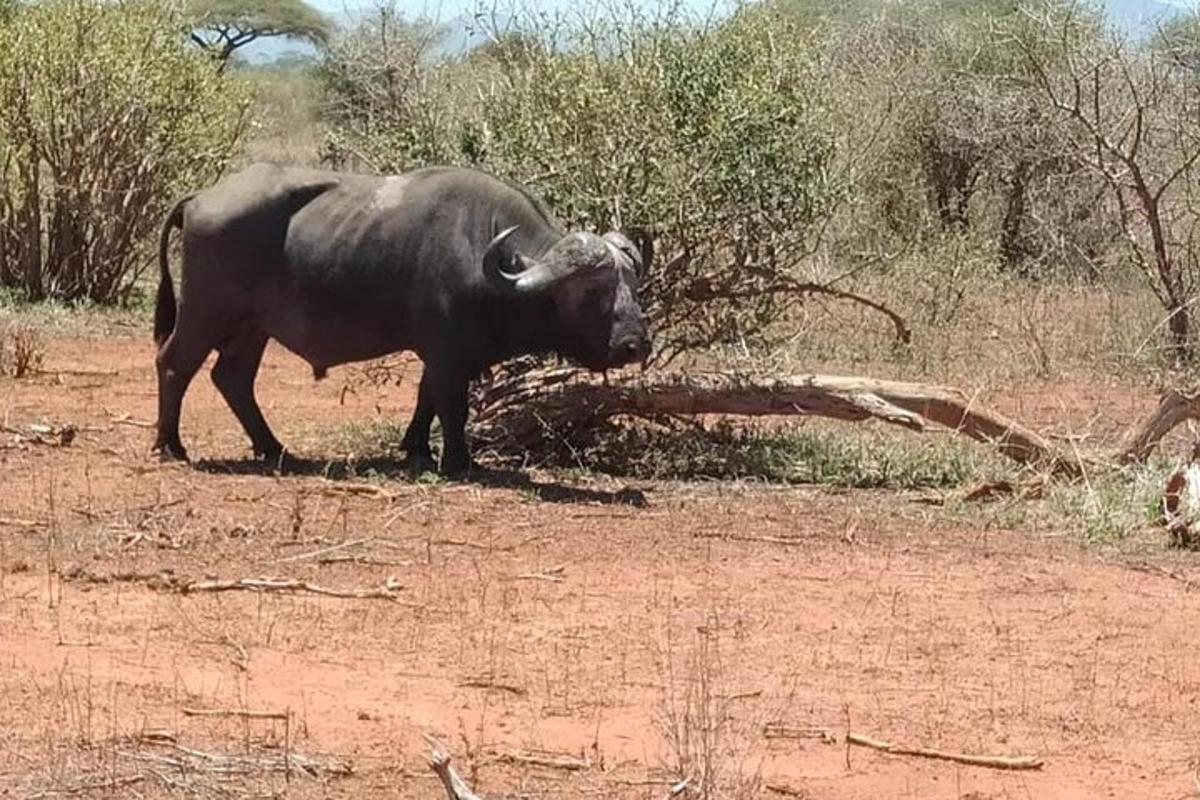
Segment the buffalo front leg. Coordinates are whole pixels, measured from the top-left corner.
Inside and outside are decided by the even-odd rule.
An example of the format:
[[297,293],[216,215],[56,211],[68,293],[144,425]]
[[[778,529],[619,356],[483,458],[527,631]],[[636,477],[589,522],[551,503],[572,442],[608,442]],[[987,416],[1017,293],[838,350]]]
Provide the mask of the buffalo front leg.
[[254,393],[254,384],[269,336],[256,328],[245,328],[225,344],[219,347],[219,357],[211,373],[212,380],[249,437],[256,457],[276,462],[283,454],[283,447],[268,426]]
[[181,409],[184,396],[192,379],[212,349],[207,342],[192,336],[180,336],[178,328],[166,340],[157,353],[156,360],[158,383],[158,418],[156,426],[156,439],[152,450],[163,460],[187,460],[187,453],[181,442],[179,429]]
[[419,385],[417,402],[413,414],[402,441],[402,446],[412,464],[421,469],[432,468],[434,463],[429,441],[431,424],[435,416],[436,410],[432,380],[428,369],[424,369]]
[[443,440],[441,470],[444,474],[454,476],[461,475],[469,471],[472,465],[465,432],[468,410],[468,379],[452,373],[433,376],[433,388],[435,393],[436,413],[441,424]]

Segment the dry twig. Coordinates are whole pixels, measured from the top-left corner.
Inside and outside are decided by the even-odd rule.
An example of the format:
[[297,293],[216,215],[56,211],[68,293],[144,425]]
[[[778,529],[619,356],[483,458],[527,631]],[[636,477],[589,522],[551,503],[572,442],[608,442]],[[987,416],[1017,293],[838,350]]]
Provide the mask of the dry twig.
[[392,579],[388,579],[382,587],[370,589],[336,589],[322,586],[305,581],[292,579],[249,579],[197,581],[184,584],[179,587],[181,593],[219,592],[243,590],[260,592],[265,591],[306,592],[325,596],[350,599],[373,599],[396,600],[396,592],[403,587]]
[[900,755],[950,761],[969,765],[996,769],[1017,770],[1034,770],[1041,769],[1044,763],[1040,758],[1025,756],[1012,757],[964,754],[924,748],[903,747],[850,732],[847,736],[847,743],[876,750],[894,755]]
[[532,580],[559,583],[564,581],[565,566],[561,565],[538,572],[532,572],[519,574],[514,576],[514,580]]
[[511,684],[507,684],[486,676],[468,678],[458,684],[462,688],[492,689],[506,692],[518,696],[523,696],[527,693],[525,689]]
[[154,590],[176,592],[183,594],[235,591],[270,592],[302,592],[344,599],[379,599],[399,602],[398,592],[404,587],[391,577],[381,587],[365,589],[336,589],[296,579],[250,578],[226,580],[204,580],[188,581],[177,578],[169,571],[154,573],[125,572],[105,574],[96,574],[81,566],[74,566],[60,575],[64,580],[98,584],[118,582],[142,583]]
[[763,728],[763,736],[768,739],[791,739],[795,740],[806,739],[817,739],[826,743],[836,743],[836,736],[829,729],[818,727],[802,727],[790,726],[781,722],[767,722]]
[[576,771],[589,769],[591,765],[589,761],[571,756],[548,753],[526,752],[522,753],[491,753],[491,761],[501,763],[542,767],[567,771]]
[[46,798],[60,796],[71,796],[102,791],[111,791],[142,783],[145,779],[145,775],[135,774],[135,775],[107,778],[102,780],[86,782],[64,787],[45,790],[28,796],[28,800],[39,800]]
[[233,709],[199,709],[184,707],[179,710],[186,717],[234,717],[254,719],[266,719],[288,721],[289,715],[284,712],[279,712]]

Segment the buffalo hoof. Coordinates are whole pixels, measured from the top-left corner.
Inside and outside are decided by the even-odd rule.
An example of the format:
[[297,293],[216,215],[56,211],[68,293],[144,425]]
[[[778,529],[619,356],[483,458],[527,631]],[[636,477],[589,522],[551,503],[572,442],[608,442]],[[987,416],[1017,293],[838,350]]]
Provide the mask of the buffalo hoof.
[[155,457],[161,463],[189,462],[189,459],[186,451],[181,444],[175,444],[156,444],[152,449],[152,457]]
[[418,454],[414,455],[407,455],[402,463],[403,467],[407,470],[419,474],[433,472],[437,472],[437,463],[431,454]]
[[458,480],[470,478],[471,473],[481,471],[483,468],[472,459],[468,459],[464,461],[452,461],[443,460],[441,467],[441,472],[445,477]]
[[283,447],[264,448],[266,449],[255,448],[254,453],[255,459],[264,463],[274,465],[280,465],[286,460],[289,455]]

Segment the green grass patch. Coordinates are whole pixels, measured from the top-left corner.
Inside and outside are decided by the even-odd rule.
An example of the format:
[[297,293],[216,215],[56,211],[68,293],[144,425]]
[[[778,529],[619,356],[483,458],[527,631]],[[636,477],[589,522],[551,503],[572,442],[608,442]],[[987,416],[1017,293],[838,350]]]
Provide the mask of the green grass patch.
[[[476,454],[482,462],[516,467],[531,464],[550,469],[587,470],[625,477],[664,480],[748,480],[775,483],[900,490],[951,489],[982,478],[1011,477],[1015,468],[987,448],[949,436],[921,436],[895,431],[820,424],[780,429],[723,424],[707,427],[678,422],[664,425],[628,422],[598,428],[586,443],[547,439],[544,451],[526,453],[521,464],[485,451]],[[363,457],[400,456],[405,424],[388,421],[349,424],[338,431],[336,446]]]
[[1167,457],[1160,457],[1143,466],[1106,470],[1089,475],[1086,480],[1051,485],[1045,497],[1046,512],[1051,522],[1082,537],[1086,541],[1101,544],[1115,543],[1155,526],[1159,518],[1162,495],[1169,476],[1177,465]]

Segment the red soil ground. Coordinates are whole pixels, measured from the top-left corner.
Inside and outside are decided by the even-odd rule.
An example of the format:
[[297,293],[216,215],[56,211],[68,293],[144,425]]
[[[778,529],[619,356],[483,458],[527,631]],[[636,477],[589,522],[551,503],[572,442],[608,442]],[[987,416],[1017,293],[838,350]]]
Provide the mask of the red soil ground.
[[[273,475],[247,468],[243,435],[207,380],[198,378],[185,406],[184,435],[198,466],[159,466],[147,458],[155,400],[152,345],[139,338],[53,339],[43,375],[0,383],[0,744],[0,797],[70,790],[90,796],[242,796],[435,798],[422,733],[439,737],[484,796],[662,798],[681,752],[693,754],[684,771],[698,779],[705,763],[724,772],[717,797],[906,798],[1180,798],[1194,794],[1200,754],[1200,597],[1185,578],[1200,574],[1187,555],[1169,555],[1158,541],[1112,549],[1085,545],[1061,531],[993,529],[894,493],[519,476],[502,483],[426,483],[343,473]],[[344,395],[338,377],[314,385],[306,365],[272,348],[259,381],[264,408],[282,440],[307,457],[335,456],[338,429],[382,415],[405,419],[414,384]],[[1028,386],[995,404],[1032,424],[1049,428],[1096,416],[1095,430],[1110,430],[1150,407],[1150,396],[1081,383],[1076,387]],[[278,577],[343,589],[397,584],[394,601],[273,592],[181,593],[127,578],[168,570],[176,581]],[[901,744],[975,753],[1040,756],[1042,771],[1004,772],[843,747],[846,729]],[[351,764],[350,776],[268,773],[261,767],[285,752]],[[539,750],[588,760],[589,767],[571,771],[511,760]],[[247,757],[237,775],[195,756],[182,771],[180,748]],[[183,709],[277,711],[291,720],[188,716]],[[75,425],[71,444],[37,443],[29,424]],[[767,722],[831,733],[837,740],[765,737]],[[668,729],[700,735],[708,718],[713,742],[681,744]]]

